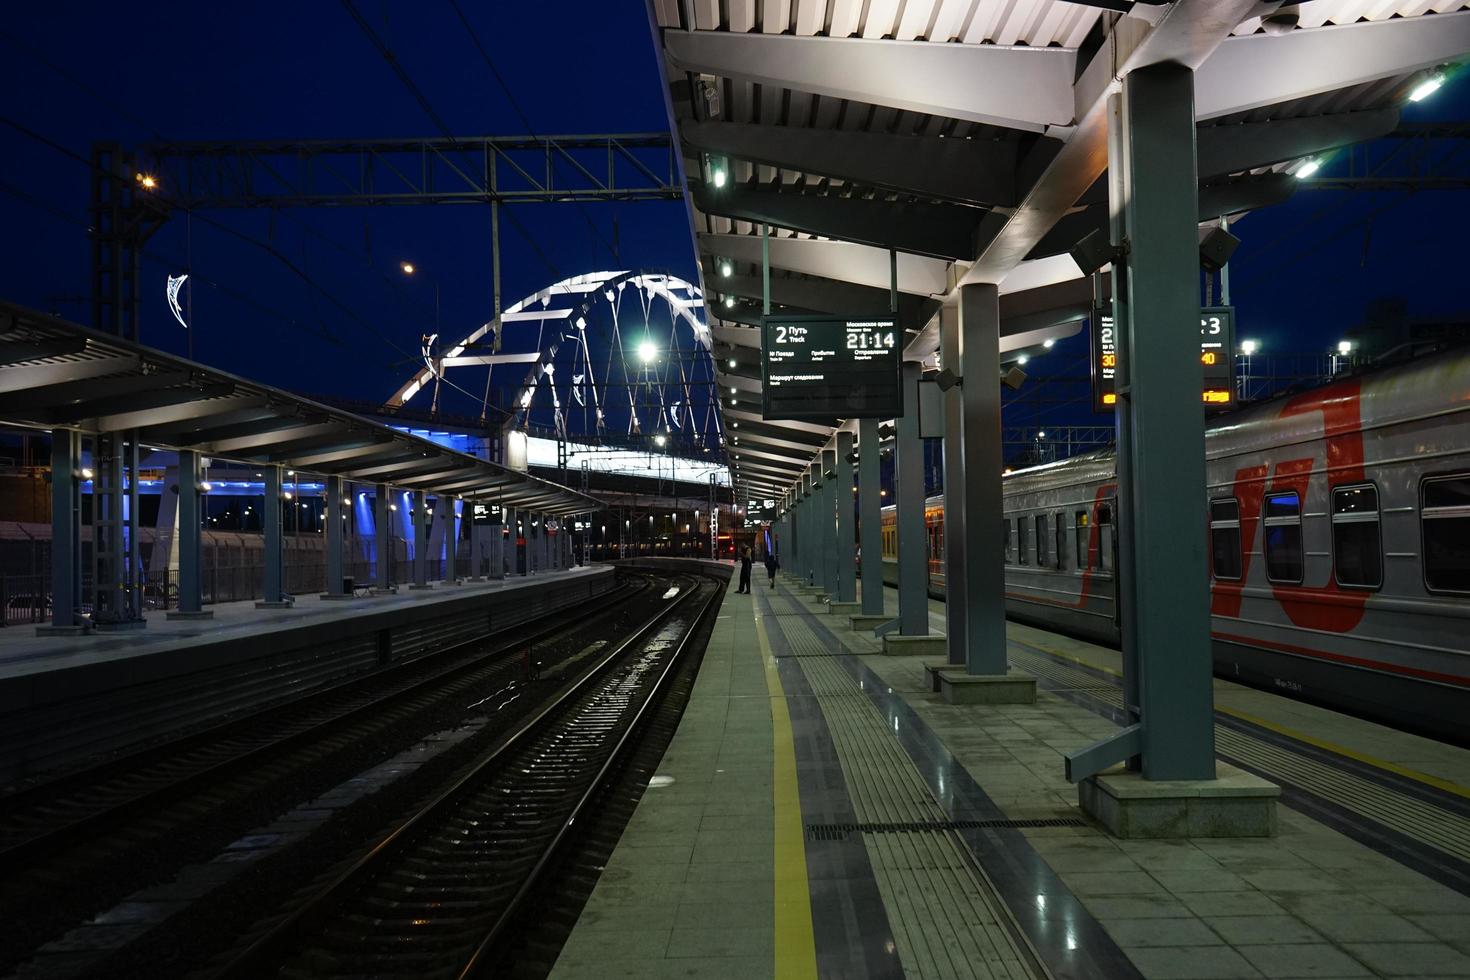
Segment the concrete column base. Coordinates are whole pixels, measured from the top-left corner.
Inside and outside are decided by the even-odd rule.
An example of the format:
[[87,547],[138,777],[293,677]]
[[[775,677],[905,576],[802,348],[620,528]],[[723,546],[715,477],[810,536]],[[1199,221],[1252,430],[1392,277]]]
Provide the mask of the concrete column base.
[[140,619],[131,621],[110,623],[95,623],[92,628],[98,632],[127,632],[139,630],[146,628],[146,620]]
[[933,662],[925,663],[923,667],[929,688],[932,693],[940,693],[941,690],[939,672],[954,669],[955,665],[950,664],[947,660],[939,660]]
[[393,595],[398,593],[398,586],[394,585],[385,588],[381,587],[374,587],[370,589],[369,594],[374,596],[385,595]]
[[856,632],[870,632],[895,617],[885,615],[858,614],[849,617],[849,623],[850,629]]
[[261,609],[271,609],[290,608],[294,607],[294,600],[272,600],[268,601],[257,601],[254,608]]
[[828,603],[827,613],[833,615],[843,615],[850,616],[860,613],[861,603],[857,602],[846,602],[834,601]]
[[882,653],[887,656],[929,656],[944,655],[946,648],[947,639],[945,634],[933,633],[922,636],[909,636],[890,633],[882,638],[883,646]]
[[355,595],[351,593],[340,593],[336,594],[330,593],[322,593],[318,598],[329,601],[344,600],[349,600],[355,598]]
[[410,590],[430,590],[436,587],[434,583],[427,583],[425,584],[411,584],[409,587]]
[[974,675],[966,673],[963,665],[956,665],[933,672],[939,683],[939,692],[948,704],[1011,704],[1034,703],[1036,699],[1036,682],[1034,677],[1013,669],[1002,675]]
[[205,620],[214,618],[214,612],[211,610],[191,611],[173,610],[166,612],[166,620]]
[[1130,839],[1229,837],[1269,837],[1277,833],[1277,804],[1281,789],[1270,782],[1219,761],[1215,780],[1147,781],[1137,772],[1129,772],[1118,767],[1079,782],[1078,793],[1080,807],[1116,837]]

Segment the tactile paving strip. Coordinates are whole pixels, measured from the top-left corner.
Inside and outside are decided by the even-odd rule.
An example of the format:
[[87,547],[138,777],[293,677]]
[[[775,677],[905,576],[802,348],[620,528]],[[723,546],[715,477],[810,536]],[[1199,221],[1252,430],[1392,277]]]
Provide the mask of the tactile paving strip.
[[[801,656],[825,651],[825,646],[798,616],[777,616],[778,624],[820,705],[840,761],[859,825],[934,828],[902,833],[864,833],[863,837],[908,978],[1037,978],[1031,955],[1013,934],[1009,919],[992,886],[970,859],[958,834],[875,707],[864,698],[852,698],[857,686],[834,657]],[[778,613],[787,610],[777,598],[772,603]]]

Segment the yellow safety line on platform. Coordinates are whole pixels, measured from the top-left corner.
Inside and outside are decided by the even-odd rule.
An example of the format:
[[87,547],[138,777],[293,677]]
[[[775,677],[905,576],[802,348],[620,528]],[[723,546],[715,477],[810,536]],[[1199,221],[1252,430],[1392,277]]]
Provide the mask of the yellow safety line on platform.
[[[1366,765],[1378,768],[1470,800],[1470,789],[1455,782],[1369,755],[1263,718],[1216,704],[1218,712],[1287,737],[1345,757]],[[1042,643],[1027,639],[1021,641],[1054,656],[1122,679],[1121,672],[1100,664],[1095,664]]]
[[761,616],[756,614],[756,628],[771,705],[774,749],[773,787],[774,807],[774,897],[775,901],[774,944],[775,977],[779,980],[815,980],[817,974],[814,936],[792,725],[778,670]]

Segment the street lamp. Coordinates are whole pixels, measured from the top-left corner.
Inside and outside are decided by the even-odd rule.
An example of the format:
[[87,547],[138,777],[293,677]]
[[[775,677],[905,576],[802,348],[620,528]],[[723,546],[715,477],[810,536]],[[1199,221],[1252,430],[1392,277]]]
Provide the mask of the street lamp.
[[657,349],[653,342],[649,339],[645,338],[638,346],[638,354],[640,359],[644,364],[648,364],[655,360],[657,356]]

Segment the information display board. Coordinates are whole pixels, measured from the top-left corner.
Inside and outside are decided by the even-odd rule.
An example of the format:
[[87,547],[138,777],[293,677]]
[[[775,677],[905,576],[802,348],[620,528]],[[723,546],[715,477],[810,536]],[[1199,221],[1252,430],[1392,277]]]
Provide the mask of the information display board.
[[[1235,400],[1235,328],[1233,307],[1203,307],[1200,315],[1202,403],[1207,407],[1220,408],[1232,406]],[[1094,412],[1104,413],[1112,410],[1116,404],[1116,374],[1122,356],[1110,308],[1102,307],[1093,309],[1090,333]]]
[[896,316],[773,315],[762,318],[762,414],[765,419],[814,420],[861,418],[895,419],[903,414],[900,374],[904,336]]

